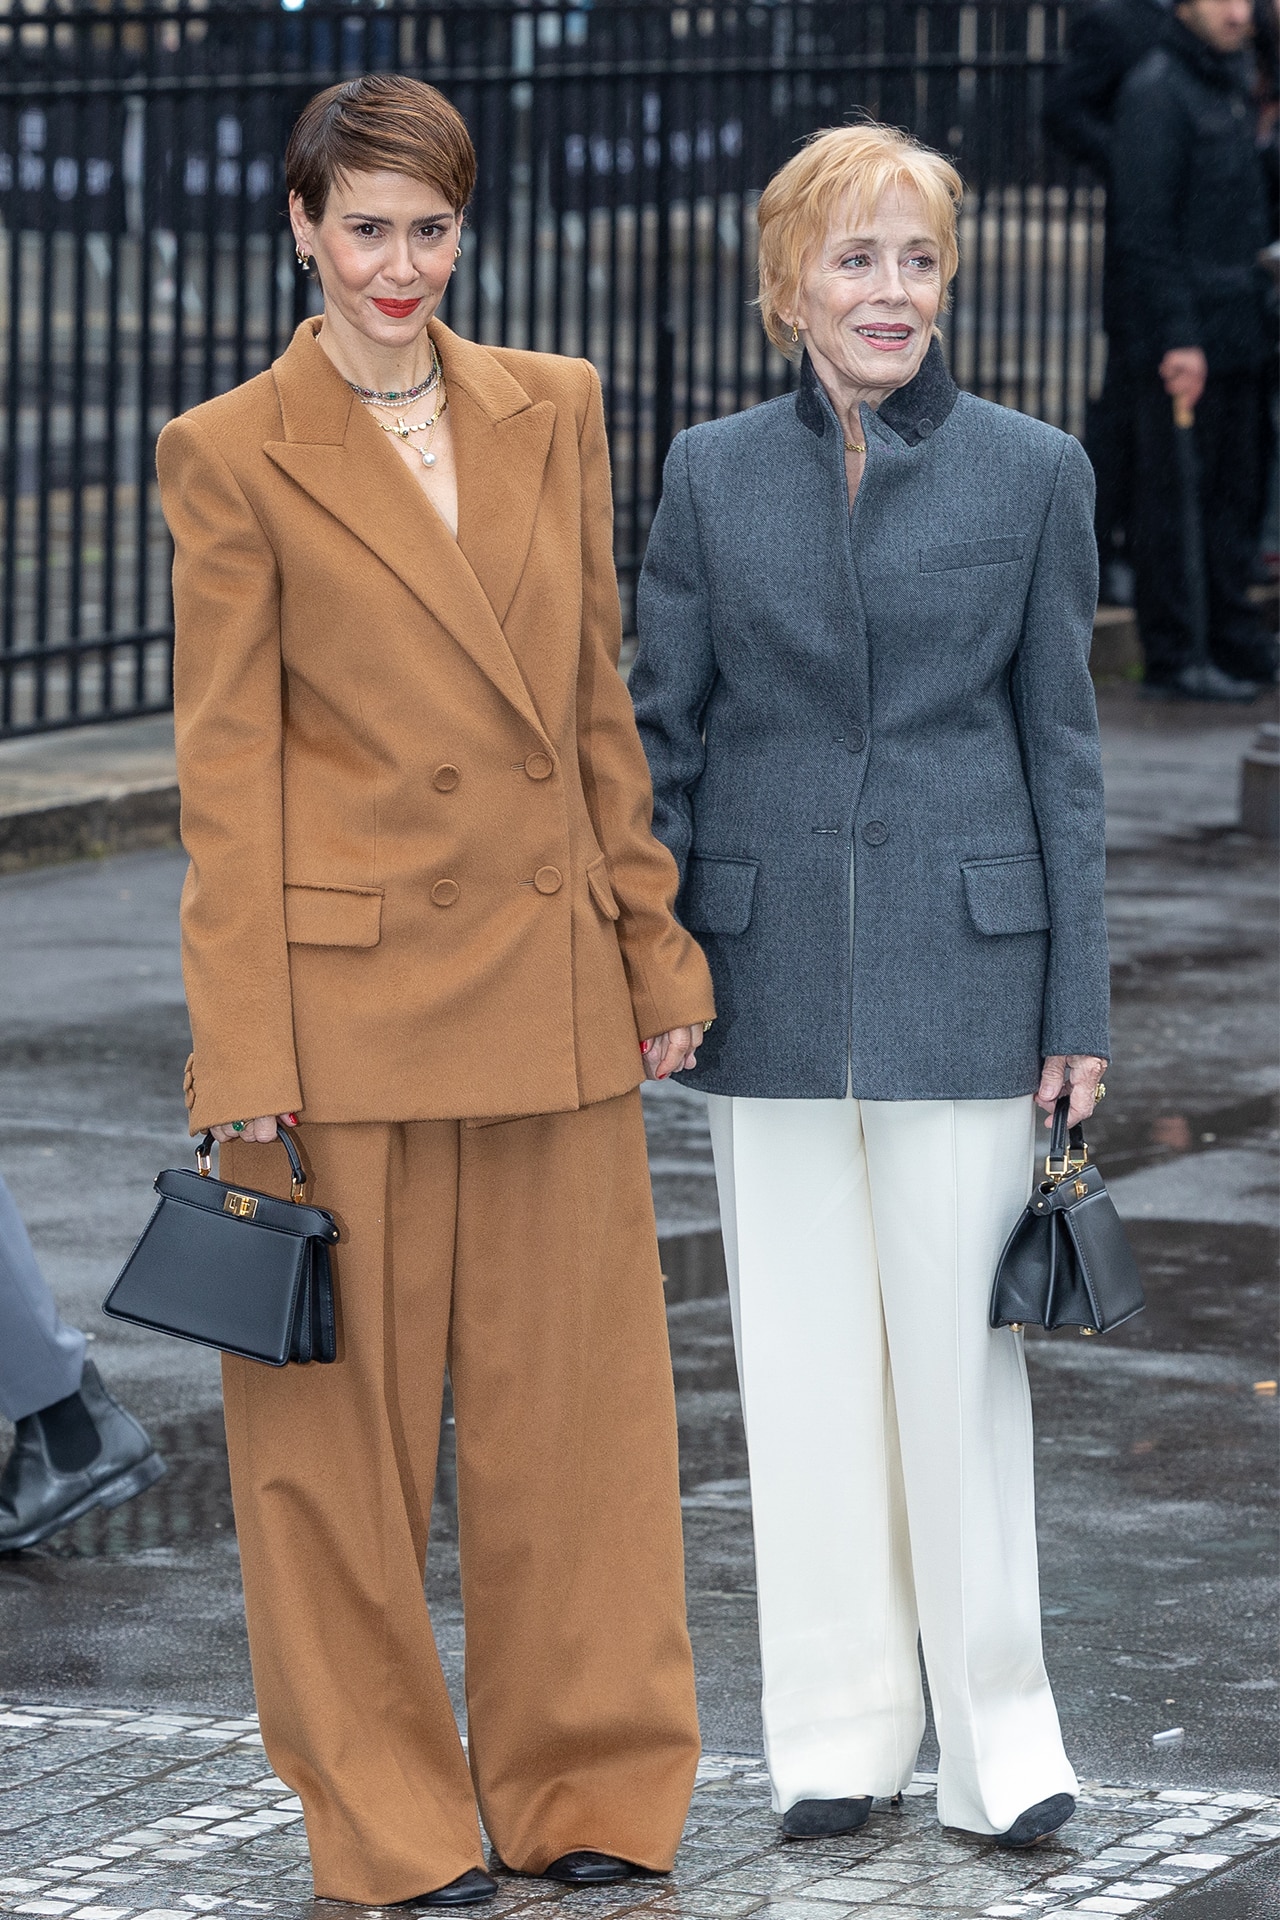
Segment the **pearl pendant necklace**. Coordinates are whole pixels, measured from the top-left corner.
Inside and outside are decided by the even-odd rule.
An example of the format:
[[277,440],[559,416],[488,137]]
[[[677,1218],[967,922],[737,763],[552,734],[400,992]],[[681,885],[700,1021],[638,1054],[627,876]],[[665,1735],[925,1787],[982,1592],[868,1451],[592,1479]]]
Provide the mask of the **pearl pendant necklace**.
[[402,417],[397,418],[393,425],[374,418],[373,424],[383,431],[395,436],[406,444],[411,445],[413,435],[424,432],[429,436],[426,445],[418,450],[423,465],[429,469],[436,464],[438,456],[432,449],[431,444],[437,424],[447,408],[447,394],[443,394],[435,411],[426,421],[412,424]]

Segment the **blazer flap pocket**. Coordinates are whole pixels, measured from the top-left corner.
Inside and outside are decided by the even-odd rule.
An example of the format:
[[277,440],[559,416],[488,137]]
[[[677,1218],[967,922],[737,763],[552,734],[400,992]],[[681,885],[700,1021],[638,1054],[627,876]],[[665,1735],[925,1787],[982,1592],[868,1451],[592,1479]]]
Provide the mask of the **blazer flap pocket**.
[[961,863],[968,909],[975,928],[985,935],[1024,934],[1049,930],[1051,923],[1042,858],[1038,852],[986,860]]
[[286,939],[291,944],[367,948],[376,946],[380,939],[380,920],[383,896],[381,890],[314,886],[286,885],[284,889]]
[[598,907],[610,920],[615,921],[619,918],[620,910],[609,881],[605,857],[601,856],[587,866],[586,873],[589,888]]
[[758,862],[740,859],[691,856],[680,904],[682,922],[690,932],[741,934],[750,923],[758,868]]
[[919,571],[930,572],[993,565],[1012,561],[1021,557],[1025,543],[1021,534],[989,539],[931,546],[920,550]]

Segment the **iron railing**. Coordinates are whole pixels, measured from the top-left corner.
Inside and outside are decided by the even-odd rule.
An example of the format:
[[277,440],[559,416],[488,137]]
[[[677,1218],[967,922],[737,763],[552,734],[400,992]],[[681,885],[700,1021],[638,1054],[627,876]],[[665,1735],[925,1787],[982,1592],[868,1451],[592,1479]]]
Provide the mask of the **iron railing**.
[[154,485],[154,440],[168,417],[259,372],[281,349],[316,295],[296,269],[283,211],[282,148],[296,111],[320,86],[367,69],[398,69],[432,79],[465,113],[480,155],[479,184],[445,318],[473,338],[590,356],[604,379],[614,465],[619,575],[628,610],[668,443],[679,426],[752,404],[787,387],[792,371],[765,343],[754,313],[754,206],[763,183],[806,133],[862,110],[910,129],[955,156],[971,191],[962,222],[962,268],[945,333],[955,374],[970,389],[1076,430],[1098,367],[1102,189],[1051,153],[1040,130],[1043,88],[1062,47],[1066,6],[858,0],[673,6],[606,0],[425,4],[301,0],[301,5],[201,5],[198,0],[0,0],[0,733],[20,733],[164,709],[172,694],[168,544]]

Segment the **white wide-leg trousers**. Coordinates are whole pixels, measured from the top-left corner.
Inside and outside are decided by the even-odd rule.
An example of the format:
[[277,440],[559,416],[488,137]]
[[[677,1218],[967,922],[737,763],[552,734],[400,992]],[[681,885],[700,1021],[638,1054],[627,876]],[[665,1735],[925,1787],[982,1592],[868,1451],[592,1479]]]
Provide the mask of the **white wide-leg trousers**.
[[1030,1191],[1036,1135],[1032,1099],[953,1102],[806,1101],[708,1097],[750,1467],[762,1655],[764,1737],[776,1809],[803,1799],[893,1795],[910,1779],[925,1719],[916,1639],[922,1641],[941,1754],[938,1807],[942,1823],[980,1833],[1003,1832],[1023,1810],[1056,1793],[1077,1791],[1042,1658],[1030,1406],[1021,1335],[988,1328],[988,1300],[998,1253]]

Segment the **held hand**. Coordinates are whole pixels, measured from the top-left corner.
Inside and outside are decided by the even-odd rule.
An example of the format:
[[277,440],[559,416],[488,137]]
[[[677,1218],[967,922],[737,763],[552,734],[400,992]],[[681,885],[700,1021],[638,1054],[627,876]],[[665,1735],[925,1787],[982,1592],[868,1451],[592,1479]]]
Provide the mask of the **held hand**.
[[1173,398],[1183,401],[1186,406],[1194,410],[1202,396],[1207,378],[1207,364],[1204,352],[1198,347],[1169,349],[1160,361],[1159,372],[1167,393]]
[[278,1125],[297,1126],[297,1116],[292,1113],[282,1113],[274,1116],[261,1116],[245,1120],[238,1129],[233,1123],[219,1123],[210,1128],[214,1140],[221,1145],[239,1140],[263,1144],[273,1141],[277,1137]]
[[695,1023],[690,1027],[680,1027],[642,1042],[642,1050],[646,1079],[661,1080],[678,1071],[690,1071],[696,1064],[696,1049],[701,1044],[704,1030],[701,1024]]
[[1089,1118],[1093,1114],[1097,1096],[1096,1091],[1108,1063],[1095,1056],[1049,1056],[1044,1061],[1040,1085],[1035,1096],[1036,1104],[1046,1111],[1045,1127],[1051,1127],[1054,1106],[1069,1078],[1071,1097],[1069,1112],[1069,1125],[1074,1125]]

